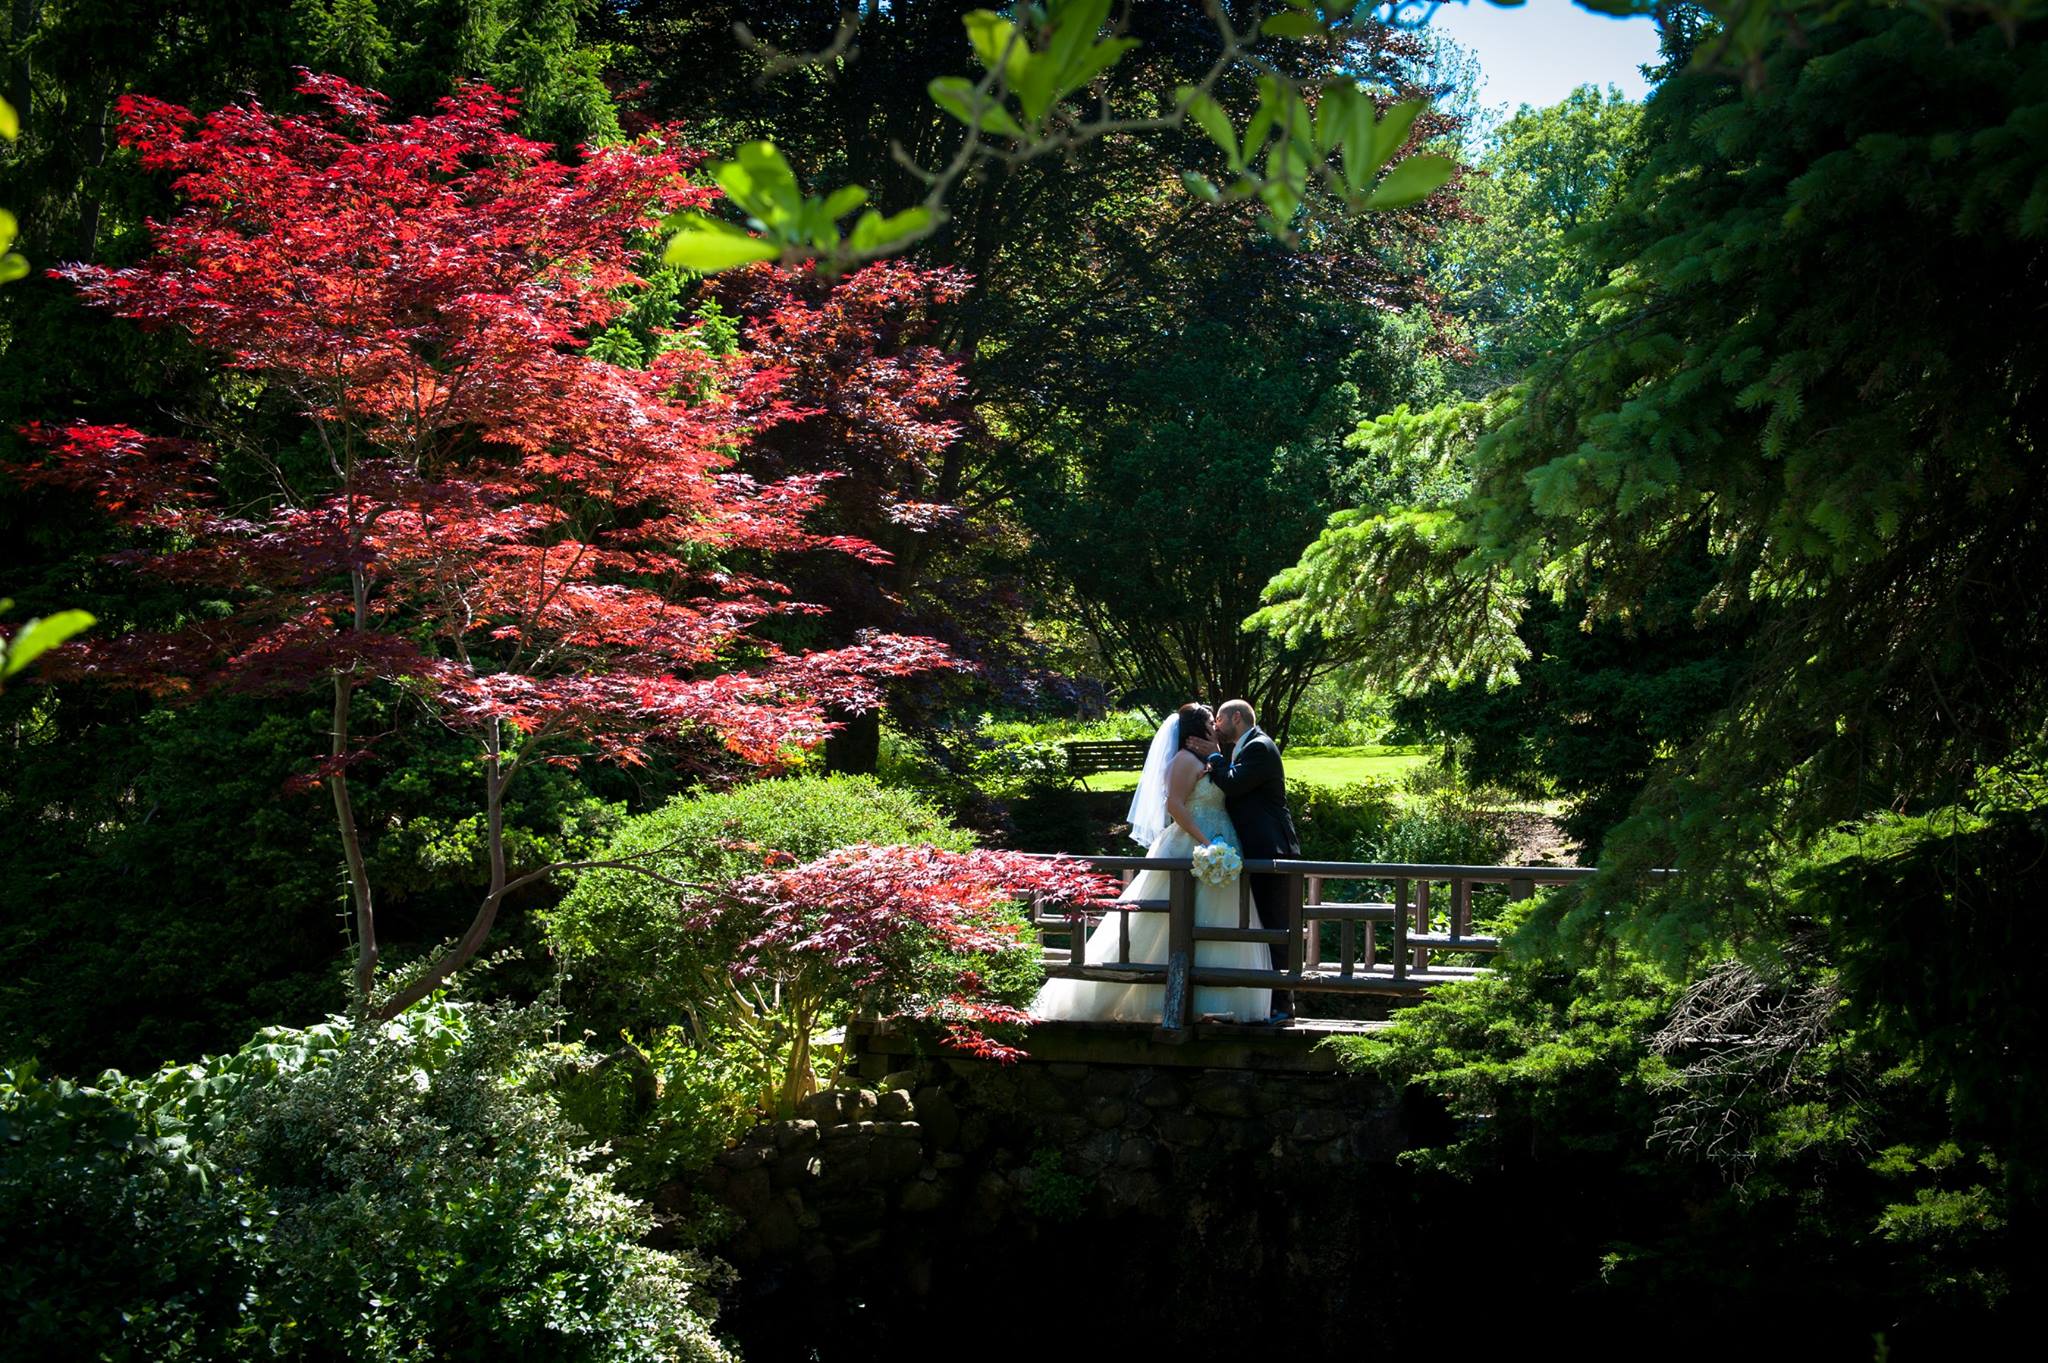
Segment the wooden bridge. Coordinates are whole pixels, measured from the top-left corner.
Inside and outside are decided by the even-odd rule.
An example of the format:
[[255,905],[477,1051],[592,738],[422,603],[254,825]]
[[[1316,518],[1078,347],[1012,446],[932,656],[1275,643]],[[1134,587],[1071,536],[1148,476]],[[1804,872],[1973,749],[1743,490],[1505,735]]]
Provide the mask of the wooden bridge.
[[[1507,899],[1527,899],[1541,886],[1568,885],[1596,875],[1594,868],[1363,863],[1248,859],[1238,880],[1238,920],[1234,926],[1206,926],[1195,922],[1195,882],[1190,858],[1082,857],[1099,870],[1129,879],[1138,871],[1159,870],[1168,873],[1168,897],[1120,902],[1091,911],[1067,907],[1034,909],[1048,977],[1163,986],[1162,1018],[1154,1039],[1179,1044],[1197,1032],[1242,1031],[1244,1026],[1200,1019],[1192,1011],[1197,986],[1292,990],[1298,997],[1313,995],[1365,996],[1394,1002],[1417,999],[1442,982],[1485,973],[1481,960],[1501,950],[1498,937],[1473,932],[1473,894],[1477,887],[1505,887]],[[1165,913],[1169,916],[1166,961],[1131,960],[1129,918],[1123,918],[1115,957],[1097,961],[1086,956],[1087,938],[1105,914]],[[1285,964],[1264,970],[1204,965],[1195,958],[1199,942],[1266,943]],[[1279,927],[1258,926],[1249,877],[1256,874],[1277,875],[1285,886],[1286,922]],[[1385,899],[1328,899],[1325,890],[1342,886],[1384,887]],[[1353,1030],[1332,1019],[1307,1021],[1303,1031]]]

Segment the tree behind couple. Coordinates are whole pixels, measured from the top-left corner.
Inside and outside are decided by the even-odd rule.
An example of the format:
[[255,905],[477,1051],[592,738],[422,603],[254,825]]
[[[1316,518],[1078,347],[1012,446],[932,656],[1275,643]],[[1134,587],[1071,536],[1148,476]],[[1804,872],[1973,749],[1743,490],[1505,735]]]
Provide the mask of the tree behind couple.
[[[1286,797],[1284,767],[1278,745],[1258,727],[1252,705],[1233,699],[1213,713],[1203,704],[1186,704],[1155,733],[1130,809],[1131,835],[1150,858],[1185,858],[1207,843],[1222,842],[1235,846],[1247,861],[1299,856],[1300,849]],[[1048,980],[1031,1009],[1041,1019],[1159,1022],[1163,1007],[1163,985]],[[1169,928],[1165,913],[1111,911],[1087,938],[1086,960],[1099,963],[1116,961],[1127,929],[1131,962],[1165,963]],[[1222,1014],[1240,1021],[1286,1020],[1293,1010],[1287,993],[1260,989],[1197,987],[1192,1007],[1196,1016]],[[1197,965],[1245,969],[1284,968],[1284,951],[1254,943],[1197,942]],[[1214,885],[1195,880],[1195,923],[1205,927],[1236,927],[1240,894],[1235,884]],[[1270,874],[1252,876],[1251,889],[1262,927],[1284,927],[1288,920],[1285,878]],[[1148,869],[1135,877],[1118,901],[1161,900],[1169,897],[1169,872]]]

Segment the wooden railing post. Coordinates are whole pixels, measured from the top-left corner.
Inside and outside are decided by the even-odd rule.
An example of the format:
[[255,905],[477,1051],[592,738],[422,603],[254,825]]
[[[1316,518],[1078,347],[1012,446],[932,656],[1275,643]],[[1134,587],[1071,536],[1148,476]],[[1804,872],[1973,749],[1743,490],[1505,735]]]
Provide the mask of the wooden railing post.
[[1409,880],[1398,877],[1395,881],[1395,900],[1393,922],[1392,969],[1394,980],[1407,979],[1412,956],[1407,941],[1409,926],[1408,911],[1409,893]]
[[1289,873],[1285,880],[1288,909],[1288,929],[1287,949],[1284,956],[1284,967],[1290,978],[1288,988],[1292,988],[1300,984],[1303,968],[1305,896],[1305,877],[1298,873]]
[[1192,870],[1176,866],[1169,871],[1169,935],[1166,979],[1163,990],[1161,1025],[1156,1034],[1157,1040],[1178,1045],[1187,1039],[1194,998],[1192,971],[1194,956],[1194,900]]
[[[1415,928],[1418,933],[1426,934],[1431,931],[1430,911],[1431,883],[1425,880],[1417,883],[1416,889]],[[1429,964],[1429,947],[1417,946],[1414,950],[1413,969],[1418,972],[1426,972]]]

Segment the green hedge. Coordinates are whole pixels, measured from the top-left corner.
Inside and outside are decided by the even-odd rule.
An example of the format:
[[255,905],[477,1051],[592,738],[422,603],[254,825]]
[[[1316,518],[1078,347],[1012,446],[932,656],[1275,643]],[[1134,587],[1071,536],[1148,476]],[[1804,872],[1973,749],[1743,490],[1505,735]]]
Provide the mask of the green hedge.
[[0,1352],[19,1358],[392,1360],[540,1358],[608,1363],[721,1363],[730,1356],[710,1332],[712,1264],[642,1248],[648,1217],[584,1164],[581,1136],[538,1083],[554,1011],[434,1003],[365,1029],[339,1018],[302,1030],[267,1028],[236,1053],[130,1080],[111,1070],[92,1087],[41,1078],[30,1064],[0,1074],[0,1304],[12,1344]]

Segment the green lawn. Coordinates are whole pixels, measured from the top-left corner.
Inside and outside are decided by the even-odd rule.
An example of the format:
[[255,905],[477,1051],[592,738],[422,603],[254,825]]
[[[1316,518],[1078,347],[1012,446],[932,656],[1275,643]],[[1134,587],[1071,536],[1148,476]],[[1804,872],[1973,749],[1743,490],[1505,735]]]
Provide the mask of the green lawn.
[[[1434,749],[1424,747],[1370,746],[1335,748],[1306,747],[1283,753],[1288,781],[1333,786],[1353,784],[1369,779],[1397,780],[1409,770],[1427,761]],[[1095,791],[1126,791],[1136,789],[1138,771],[1099,774],[1084,780],[1085,788]]]

